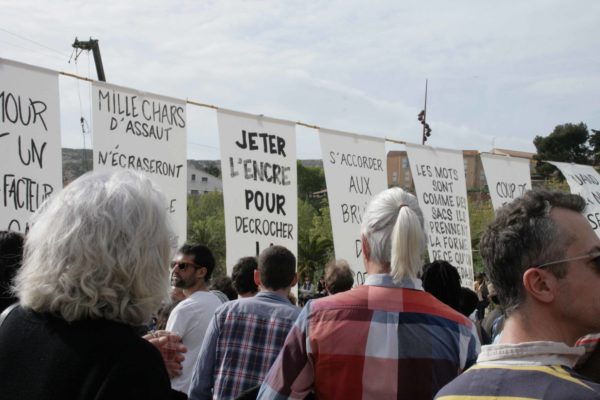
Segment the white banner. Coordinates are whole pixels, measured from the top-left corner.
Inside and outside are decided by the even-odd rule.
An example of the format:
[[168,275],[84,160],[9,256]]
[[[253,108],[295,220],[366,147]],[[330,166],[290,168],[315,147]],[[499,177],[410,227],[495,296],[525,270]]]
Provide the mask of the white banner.
[[585,200],[587,205],[584,211],[584,215],[596,233],[600,238],[600,176],[596,170],[591,166],[569,163],[547,161],[549,163],[556,166],[561,172],[566,179],[572,193],[582,196]]
[[62,189],[62,167],[58,73],[56,72],[11,61],[0,59],[0,154],[0,174],[2,178],[0,190],[0,230],[10,230],[26,233],[29,229],[29,218],[40,206],[44,200]]
[[528,159],[483,153],[480,155],[485,174],[488,187],[494,211],[506,204],[512,202],[515,198],[519,197],[532,188],[531,184],[530,169],[530,162]]
[[457,267],[464,287],[473,288],[473,269],[469,217],[465,175],[462,151],[434,148],[407,143],[406,147],[419,204],[423,212],[428,240],[428,251],[430,260],[445,260]]
[[356,276],[355,285],[363,284],[366,275],[362,254],[360,228],[364,211],[372,197],[387,188],[386,157],[384,139],[321,129],[320,134],[320,142],[329,202],[335,253],[336,258],[347,260]]
[[284,246],[297,256],[297,177],[295,127],[294,123],[220,109],[218,113],[218,125],[220,141],[225,216],[227,272],[231,273],[233,266],[241,257],[258,255],[265,247],[272,245]]
[[93,126],[94,170],[132,169],[145,172],[162,190],[168,201],[167,207],[173,222],[175,233],[172,246],[179,246],[185,242],[187,225],[187,198],[186,192],[187,166],[186,109],[184,101],[94,81],[92,94],[93,114]]

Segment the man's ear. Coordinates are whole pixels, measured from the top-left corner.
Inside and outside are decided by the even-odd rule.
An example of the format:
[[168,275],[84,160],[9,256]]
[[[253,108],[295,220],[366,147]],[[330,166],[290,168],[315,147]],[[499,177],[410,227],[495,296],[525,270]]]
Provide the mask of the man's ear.
[[526,292],[537,301],[543,303],[551,303],[556,298],[557,283],[557,279],[551,272],[537,268],[531,268],[526,270],[523,276],[522,281]]
[[294,277],[290,285],[290,287],[294,287],[298,282],[298,277],[297,273],[293,275],[295,276]]
[[208,272],[208,269],[205,267],[201,267],[196,269],[196,276],[200,278],[202,278],[206,280],[206,276]]
[[370,252],[371,250],[368,242],[364,235],[361,235],[361,246],[365,264],[370,260]]
[[262,284],[260,278],[260,274],[258,270],[256,268],[254,271],[254,281],[257,286],[261,287]]

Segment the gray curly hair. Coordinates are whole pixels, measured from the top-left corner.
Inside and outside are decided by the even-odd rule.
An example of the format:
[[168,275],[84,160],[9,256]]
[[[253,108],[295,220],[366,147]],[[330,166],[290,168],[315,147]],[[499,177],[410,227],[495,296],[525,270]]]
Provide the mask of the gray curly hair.
[[32,219],[33,225],[26,239],[23,266],[16,277],[14,289],[23,306],[38,312],[56,313],[69,322],[89,318],[111,320],[131,325],[141,325],[148,322],[152,314],[167,297],[169,282],[170,237],[172,232],[167,219],[165,198],[149,179],[138,173],[123,171],[114,173],[89,173],[73,182],[42,206]]

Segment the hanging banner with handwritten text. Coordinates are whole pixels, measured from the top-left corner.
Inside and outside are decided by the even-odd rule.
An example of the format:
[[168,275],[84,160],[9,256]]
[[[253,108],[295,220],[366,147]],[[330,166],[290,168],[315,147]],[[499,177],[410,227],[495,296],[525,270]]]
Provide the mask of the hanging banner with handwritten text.
[[506,204],[511,202],[516,198],[524,194],[526,190],[531,190],[530,163],[528,159],[482,153],[480,156],[484,169],[487,183],[494,211]]
[[220,109],[218,114],[225,215],[227,271],[231,273],[233,266],[240,257],[257,255],[269,245],[282,245],[297,255],[297,179],[296,156],[295,123]]
[[587,205],[584,211],[584,215],[596,233],[600,238],[600,175],[592,166],[568,163],[547,161],[551,164],[557,167],[566,179],[572,193],[582,196],[585,200]]
[[407,143],[406,147],[419,204],[423,212],[428,242],[428,251],[430,260],[446,260],[458,269],[464,287],[473,288],[473,269],[466,183],[462,151],[434,148]]
[[168,201],[167,207],[173,222],[175,233],[172,245],[177,247],[186,241],[187,208],[186,185],[187,174],[186,125],[186,109],[184,101],[98,82],[92,84],[94,170],[130,169],[145,172],[162,190]]
[[0,174],[2,178],[0,189],[0,230],[10,230],[26,233],[29,229],[29,218],[41,205],[44,200],[62,190],[62,167],[58,73],[56,72],[7,60],[0,59]]
[[355,283],[360,284],[364,283],[365,274],[362,253],[360,228],[364,211],[372,197],[387,188],[386,156],[384,139],[322,129],[320,133],[320,142],[328,196],[334,243],[335,258],[347,260],[356,276]]

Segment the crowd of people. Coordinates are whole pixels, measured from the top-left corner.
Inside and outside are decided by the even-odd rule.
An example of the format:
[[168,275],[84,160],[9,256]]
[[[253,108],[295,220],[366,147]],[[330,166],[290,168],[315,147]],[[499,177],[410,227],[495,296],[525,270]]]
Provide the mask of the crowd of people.
[[[89,173],[69,185],[35,212],[28,235],[0,231],[0,374],[2,399],[354,399],[383,399],[600,399],[600,240],[584,217],[585,200],[576,195],[541,190],[531,191],[500,209],[482,237],[480,248],[486,271],[477,276],[475,288],[464,288],[456,268],[444,260],[423,263],[426,240],[423,216],[415,196],[399,188],[388,189],[373,197],[362,216],[361,244],[366,276],[364,284],[355,287],[351,267],[345,260],[331,260],[318,280],[296,274],[297,259],[289,249],[274,244],[255,257],[247,256],[236,262],[230,277],[212,278],[216,265],[211,249],[201,244],[185,244],[173,254],[165,197],[147,177],[135,172]],[[298,305],[293,293],[297,287]]]

